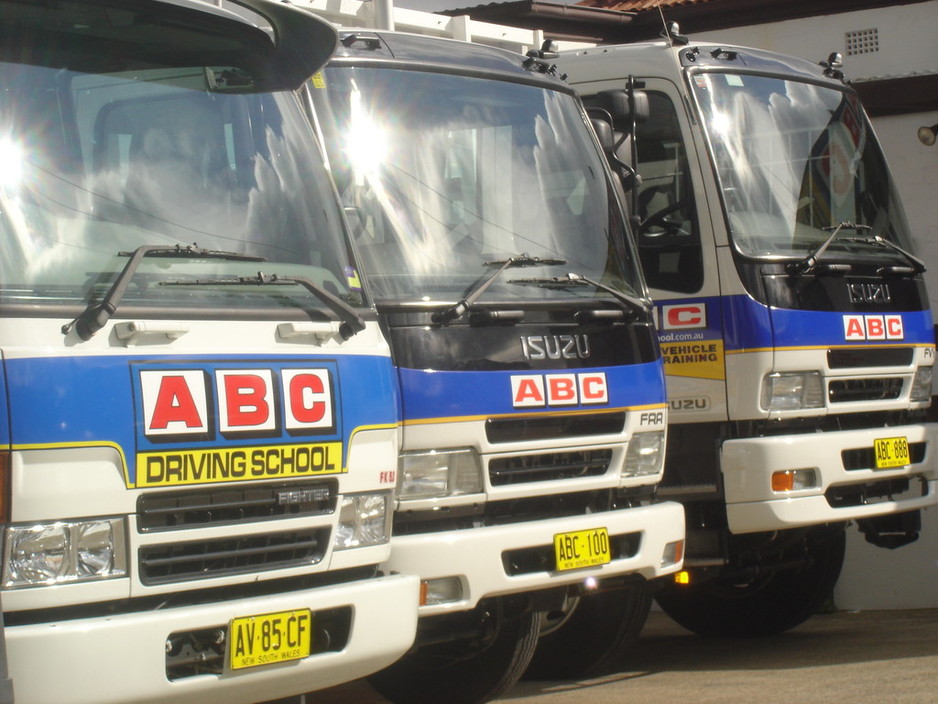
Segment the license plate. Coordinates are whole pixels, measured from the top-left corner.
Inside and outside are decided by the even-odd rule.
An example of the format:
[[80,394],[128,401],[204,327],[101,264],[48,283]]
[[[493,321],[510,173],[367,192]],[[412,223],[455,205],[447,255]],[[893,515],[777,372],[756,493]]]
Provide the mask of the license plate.
[[561,571],[582,568],[605,564],[611,561],[611,556],[608,532],[605,527],[597,528],[572,532],[555,534],[554,541],[556,564],[556,570]]
[[231,670],[236,670],[307,658],[311,651],[311,610],[302,609],[232,619],[229,625],[229,666]]
[[894,468],[905,466],[911,464],[910,457],[909,445],[906,437],[895,437],[889,438],[874,439],[875,468],[880,469]]

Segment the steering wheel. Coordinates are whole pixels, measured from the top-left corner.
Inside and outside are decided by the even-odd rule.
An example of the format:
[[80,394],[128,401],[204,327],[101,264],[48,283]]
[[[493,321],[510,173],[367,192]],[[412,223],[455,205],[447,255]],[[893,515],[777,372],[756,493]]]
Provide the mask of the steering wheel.
[[[653,213],[644,219],[640,224],[638,229],[642,236],[655,238],[664,235],[673,235],[677,233],[680,223],[667,220],[668,216],[685,208],[685,201],[677,201]],[[647,232],[654,227],[658,227],[662,228],[662,232]]]

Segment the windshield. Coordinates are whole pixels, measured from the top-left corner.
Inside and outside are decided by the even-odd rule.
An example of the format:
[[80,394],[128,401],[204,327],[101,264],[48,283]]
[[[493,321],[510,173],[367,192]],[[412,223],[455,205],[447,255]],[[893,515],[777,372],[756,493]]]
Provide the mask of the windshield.
[[[172,307],[172,315],[272,315],[274,310],[326,309],[307,287],[282,280],[288,277],[303,277],[353,305],[362,305],[360,291],[347,285],[355,280],[340,227],[341,217],[321,156],[312,148],[311,129],[292,93],[253,93],[251,75],[232,67],[151,68],[110,74],[80,73],[40,66],[0,63],[0,82],[5,100],[0,108],[0,305],[85,306],[100,300],[134,251],[143,246],[154,248],[135,270],[121,307]],[[166,257],[175,247],[253,256]],[[258,277],[258,272],[282,278],[278,285],[236,285],[240,277]]]
[[[750,256],[804,256],[822,245],[835,227],[844,222],[850,225],[827,249],[827,253],[873,254],[870,245],[858,240],[880,236],[907,250],[912,249],[906,220],[880,148],[855,94],[829,87],[768,77],[736,74],[707,73],[691,75],[691,84],[701,110],[721,187],[731,235],[739,251]],[[883,256],[883,248],[876,248],[875,255]]]
[[[574,98],[566,93],[519,84],[461,76],[386,69],[331,67],[325,71],[325,86],[313,90],[333,169],[374,296],[384,302],[454,302],[476,288],[480,304],[595,299],[614,300],[616,291],[641,296],[644,290],[626,235],[625,225],[602,162]],[[501,267],[505,268],[479,292],[480,283]],[[569,273],[583,277],[576,281],[566,278]]]

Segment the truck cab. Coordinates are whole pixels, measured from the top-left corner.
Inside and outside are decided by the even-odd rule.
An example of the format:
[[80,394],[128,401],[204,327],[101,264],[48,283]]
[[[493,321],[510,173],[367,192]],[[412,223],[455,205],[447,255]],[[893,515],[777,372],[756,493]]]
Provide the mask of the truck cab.
[[819,64],[746,47],[696,44],[679,35],[672,40],[565,51],[557,62],[611,135],[609,155],[627,181],[641,262],[655,302],[669,391],[669,447],[661,493],[684,503],[689,537],[684,582],[659,592],[659,604],[683,625],[706,634],[759,634],[786,630],[808,618],[829,595],[841,570],[845,526],[855,524],[873,544],[893,549],[918,538],[919,511],[935,503],[934,424],[926,422],[936,349],[921,260],[916,258],[900,200],[875,135],[855,92],[846,84],[836,55]]
[[341,30],[340,50],[307,87],[363,265],[362,274],[377,303],[401,386],[403,434],[391,556],[385,568],[420,575],[424,590],[415,650],[369,680],[390,701],[482,702],[498,696],[529,667],[552,676],[579,676],[608,667],[638,633],[649,610],[651,582],[680,568],[684,521],[679,503],[657,500],[668,418],[662,365],[651,307],[622,207],[622,197],[573,90],[558,77],[544,51],[527,56],[466,42],[375,30]]
[[338,39],[330,24],[284,5],[251,0],[220,6],[182,0],[64,0],[53,4],[3,0],[0,81],[3,88],[0,205],[0,477],[3,544],[0,577],[6,686],[0,700],[20,704],[226,701],[245,704],[298,694],[362,677],[391,663],[411,646],[417,623],[418,579],[385,572],[400,433],[397,379],[370,300],[355,282],[355,269],[334,188],[294,90],[329,58]]

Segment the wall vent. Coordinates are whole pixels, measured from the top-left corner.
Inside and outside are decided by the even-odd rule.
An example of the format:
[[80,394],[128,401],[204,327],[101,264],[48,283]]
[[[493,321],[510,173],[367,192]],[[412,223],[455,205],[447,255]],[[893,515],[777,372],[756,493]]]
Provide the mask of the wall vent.
[[845,33],[846,53],[849,56],[879,52],[878,28],[871,29],[859,30]]

